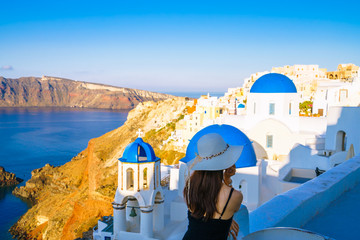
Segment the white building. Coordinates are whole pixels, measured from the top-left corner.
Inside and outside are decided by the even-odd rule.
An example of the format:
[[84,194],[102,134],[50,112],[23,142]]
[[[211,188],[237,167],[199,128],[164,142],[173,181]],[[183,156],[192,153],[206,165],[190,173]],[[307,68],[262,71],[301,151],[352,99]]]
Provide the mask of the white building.
[[322,116],[326,116],[329,108],[335,106],[358,106],[360,103],[360,77],[354,77],[352,82],[345,82],[341,80],[327,80],[319,81],[317,91],[314,96],[313,105],[313,114],[318,114]]
[[218,119],[217,123],[228,124],[236,127],[245,133],[253,142],[256,154],[258,159],[274,159],[281,160],[285,159],[295,144],[301,144],[309,146],[314,149],[320,150],[324,150],[324,141],[323,136],[326,129],[326,118],[312,118],[299,116],[299,107],[300,97],[292,80],[281,74],[271,73],[262,76],[254,83],[248,95],[246,115],[240,115],[234,116],[224,115]]
[[[164,227],[164,195],[160,183],[161,179],[160,158],[156,157],[153,149],[149,144],[144,142],[141,138],[137,138],[134,142],[128,145],[124,151],[122,158],[119,159],[118,182],[118,186],[113,204],[114,211],[113,224],[113,234],[110,238],[115,240],[126,239],[151,239],[155,232],[161,231]],[[98,231],[98,235],[105,235]],[[94,238],[99,237],[94,235]]]

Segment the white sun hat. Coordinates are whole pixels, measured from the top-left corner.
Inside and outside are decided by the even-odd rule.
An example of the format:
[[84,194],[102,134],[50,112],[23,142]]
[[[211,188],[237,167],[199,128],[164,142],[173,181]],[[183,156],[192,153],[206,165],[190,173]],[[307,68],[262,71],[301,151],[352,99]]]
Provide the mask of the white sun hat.
[[214,133],[210,133],[203,136],[198,140],[197,145],[197,150],[196,157],[190,161],[188,163],[189,170],[203,170],[208,171],[223,170],[228,168],[235,164],[239,158],[243,150],[243,146],[230,145],[225,142],[221,135]]

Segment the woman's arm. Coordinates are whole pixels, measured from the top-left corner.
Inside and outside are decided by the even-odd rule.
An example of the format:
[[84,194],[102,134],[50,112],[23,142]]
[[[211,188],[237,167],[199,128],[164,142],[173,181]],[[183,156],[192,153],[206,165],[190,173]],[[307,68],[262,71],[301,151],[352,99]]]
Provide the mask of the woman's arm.
[[[240,209],[242,201],[243,201],[243,196],[241,192],[236,190],[234,190],[232,198],[233,198],[234,206],[233,204],[234,214]],[[233,238],[235,240],[237,239],[237,237],[239,230],[239,226],[237,222],[233,219],[232,222],[229,233]]]

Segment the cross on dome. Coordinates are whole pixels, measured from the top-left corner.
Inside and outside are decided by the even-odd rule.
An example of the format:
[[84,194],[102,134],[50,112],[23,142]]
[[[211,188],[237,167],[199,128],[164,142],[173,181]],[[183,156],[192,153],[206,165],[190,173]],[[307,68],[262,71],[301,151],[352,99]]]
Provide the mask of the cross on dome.
[[139,130],[138,128],[138,131],[136,133],[140,139],[142,137],[143,133],[140,128]]

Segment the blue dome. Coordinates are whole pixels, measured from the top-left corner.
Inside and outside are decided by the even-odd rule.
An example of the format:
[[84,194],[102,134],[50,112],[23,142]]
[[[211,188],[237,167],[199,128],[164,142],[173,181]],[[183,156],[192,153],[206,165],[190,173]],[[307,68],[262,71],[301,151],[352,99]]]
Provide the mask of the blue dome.
[[255,81],[250,90],[250,93],[297,93],[296,87],[292,80],[290,79],[286,76],[281,74],[275,73],[271,73],[264,75]]
[[255,166],[257,162],[255,152],[251,143],[248,137],[241,131],[235,127],[228,125],[212,125],[205,128],[196,133],[192,139],[191,139],[186,152],[186,156],[179,161],[186,163],[190,161],[195,157],[195,152],[197,152],[197,143],[200,138],[204,135],[210,133],[217,133],[221,135],[228,144],[233,145],[244,145],[243,151],[240,157],[235,164],[237,168]]
[[245,108],[245,105],[244,104],[240,104],[236,107],[241,108]]
[[160,158],[156,157],[153,149],[150,144],[147,143],[142,140],[142,138],[137,138],[134,142],[129,144],[125,149],[123,155],[119,160],[122,162],[139,163],[148,162],[152,162],[160,160]]

